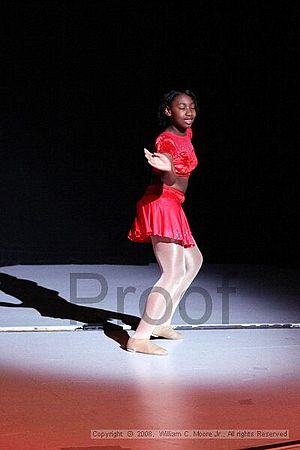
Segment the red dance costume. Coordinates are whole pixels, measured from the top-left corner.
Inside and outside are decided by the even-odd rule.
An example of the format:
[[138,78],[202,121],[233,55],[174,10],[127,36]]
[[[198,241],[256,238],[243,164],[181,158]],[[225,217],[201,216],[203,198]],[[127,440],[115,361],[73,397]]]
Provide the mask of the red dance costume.
[[[138,201],[136,209],[136,216],[128,235],[129,239],[136,242],[151,242],[151,236],[158,236],[170,238],[185,247],[193,247],[195,244],[187,219],[182,207],[185,197],[184,193],[177,189],[171,187],[160,182],[159,183],[148,186],[142,198]],[[175,170],[177,176],[181,176],[188,177],[195,168],[198,163],[191,140],[192,136],[192,129],[188,128],[185,136],[176,135],[166,131],[161,133],[157,138],[155,142],[155,152],[167,153],[172,156]],[[157,169],[153,169],[155,173],[161,173]]]

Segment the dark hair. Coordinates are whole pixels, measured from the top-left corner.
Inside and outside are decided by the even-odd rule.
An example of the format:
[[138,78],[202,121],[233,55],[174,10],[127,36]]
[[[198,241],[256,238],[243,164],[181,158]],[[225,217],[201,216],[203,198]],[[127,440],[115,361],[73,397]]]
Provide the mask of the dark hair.
[[165,109],[170,106],[175,98],[179,95],[183,94],[187,95],[192,98],[193,101],[195,105],[196,111],[198,111],[198,107],[196,95],[191,91],[187,89],[182,89],[184,90],[173,90],[165,94],[164,95],[160,103],[158,113],[158,118],[159,124],[162,128],[166,128],[167,127],[169,123],[169,119],[168,118],[165,114]]

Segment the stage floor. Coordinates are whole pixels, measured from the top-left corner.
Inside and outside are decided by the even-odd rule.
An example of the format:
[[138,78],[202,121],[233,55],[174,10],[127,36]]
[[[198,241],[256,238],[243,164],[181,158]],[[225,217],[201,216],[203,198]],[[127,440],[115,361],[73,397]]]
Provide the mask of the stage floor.
[[[170,354],[165,357],[128,353],[123,348],[142,311],[147,290],[157,279],[159,272],[156,264],[141,266],[111,265],[64,265],[10,266],[0,268],[0,367],[1,371],[0,450],[174,450],[235,450],[300,440],[300,310],[298,285],[299,270],[273,266],[241,265],[205,265],[175,315],[174,324],[183,328],[184,339],[180,341],[157,340]],[[269,327],[245,327],[254,323],[274,325]],[[72,330],[78,331],[31,331],[27,330]],[[274,438],[263,436],[267,429]],[[83,328],[83,324],[91,324],[90,329]]]

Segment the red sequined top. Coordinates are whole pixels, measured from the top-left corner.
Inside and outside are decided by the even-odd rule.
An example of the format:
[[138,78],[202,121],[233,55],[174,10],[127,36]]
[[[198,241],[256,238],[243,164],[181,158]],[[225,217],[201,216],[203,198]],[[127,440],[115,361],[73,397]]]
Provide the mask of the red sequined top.
[[[157,138],[155,142],[155,152],[167,153],[171,155],[173,159],[173,163],[175,170],[176,175],[184,177],[188,177],[198,164],[197,158],[191,141],[192,135],[192,129],[188,128],[185,136],[177,135],[167,131],[162,132]],[[155,173],[159,173],[158,169],[154,169]]]

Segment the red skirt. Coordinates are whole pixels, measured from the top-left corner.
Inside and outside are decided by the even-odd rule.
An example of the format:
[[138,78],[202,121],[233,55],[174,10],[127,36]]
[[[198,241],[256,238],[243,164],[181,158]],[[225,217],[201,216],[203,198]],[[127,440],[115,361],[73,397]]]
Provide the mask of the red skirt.
[[149,185],[143,196],[138,202],[136,208],[136,215],[128,235],[129,239],[136,242],[151,242],[151,236],[158,236],[170,238],[179,244],[185,247],[193,247],[195,244],[187,219],[182,207],[185,197],[184,193],[174,188],[164,185]]

